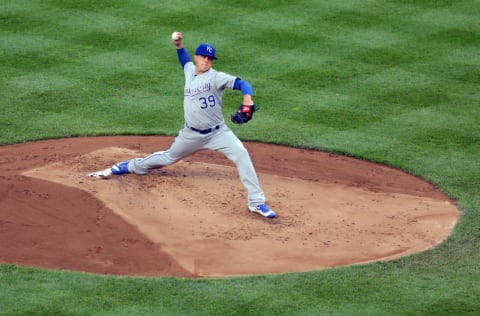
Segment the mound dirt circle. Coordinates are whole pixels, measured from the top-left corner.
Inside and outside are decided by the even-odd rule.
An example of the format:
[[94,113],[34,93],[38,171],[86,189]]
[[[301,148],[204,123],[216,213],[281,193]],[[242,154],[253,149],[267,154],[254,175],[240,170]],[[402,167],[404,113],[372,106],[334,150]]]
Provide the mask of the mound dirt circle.
[[39,267],[118,275],[202,277],[212,277],[307,271],[379,260],[389,260],[431,248],[446,238],[456,223],[459,215],[455,204],[428,182],[398,170],[366,161],[315,151],[255,143],[244,143],[250,153],[269,204],[279,215],[274,219],[266,219],[247,210],[245,190],[232,163],[222,155],[209,151],[199,152],[178,163],[142,176],[130,174],[103,180],[87,177],[88,173],[107,167],[116,162],[135,157],[143,157],[152,152],[169,148],[173,137],[100,137],[48,140],[0,147],[0,262]]

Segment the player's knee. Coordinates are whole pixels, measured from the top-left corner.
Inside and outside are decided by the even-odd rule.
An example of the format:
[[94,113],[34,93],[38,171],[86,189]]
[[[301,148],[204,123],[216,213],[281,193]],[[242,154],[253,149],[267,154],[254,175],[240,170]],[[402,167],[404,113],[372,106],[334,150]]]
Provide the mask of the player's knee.
[[250,160],[250,157],[248,152],[245,147],[240,147],[242,148],[238,148],[235,152],[233,156],[232,154],[231,160],[236,164],[237,164],[243,161]]

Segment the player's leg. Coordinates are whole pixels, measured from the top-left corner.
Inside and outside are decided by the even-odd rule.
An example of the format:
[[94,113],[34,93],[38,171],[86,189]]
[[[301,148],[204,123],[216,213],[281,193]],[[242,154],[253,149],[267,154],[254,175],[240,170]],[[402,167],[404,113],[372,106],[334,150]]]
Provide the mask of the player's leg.
[[217,150],[222,153],[234,163],[237,168],[239,175],[241,181],[247,190],[248,194],[248,206],[250,211],[259,213],[266,217],[275,217],[276,215],[265,203],[265,196],[263,191],[260,186],[258,178],[249,154],[247,150],[243,144],[233,132],[228,127],[224,127],[213,135],[208,144],[209,149]]
[[175,139],[171,146],[168,150],[155,152],[144,158],[137,158],[127,161],[128,173],[145,174],[153,170],[172,164],[193,153],[201,149],[201,143],[198,134],[188,129],[185,128],[180,130],[179,134]]

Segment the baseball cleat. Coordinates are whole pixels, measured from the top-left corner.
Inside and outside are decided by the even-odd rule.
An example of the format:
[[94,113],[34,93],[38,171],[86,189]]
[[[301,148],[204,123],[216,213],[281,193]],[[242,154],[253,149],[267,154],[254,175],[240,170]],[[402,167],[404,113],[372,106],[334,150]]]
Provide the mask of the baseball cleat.
[[276,217],[276,213],[272,210],[265,204],[260,204],[256,206],[250,206],[248,207],[251,213],[252,212],[257,213],[263,216],[268,218],[272,218]]
[[119,175],[129,173],[128,166],[129,161],[123,161],[125,162],[121,162],[114,164],[111,168],[111,173],[113,173],[115,175]]
[[88,174],[88,176],[101,179],[108,179],[112,174],[111,168],[107,168],[107,169],[102,170]]

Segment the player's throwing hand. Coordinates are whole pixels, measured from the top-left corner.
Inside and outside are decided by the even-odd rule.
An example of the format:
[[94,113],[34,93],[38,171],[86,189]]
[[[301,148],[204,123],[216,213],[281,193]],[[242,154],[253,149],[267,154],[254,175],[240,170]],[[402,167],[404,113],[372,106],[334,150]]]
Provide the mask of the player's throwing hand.
[[182,42],[183,36],[181,32],[179,32],[175,31],[174,33],[173,31],[171,38],[173,43],[177,48],[178,49],[183,47]]

